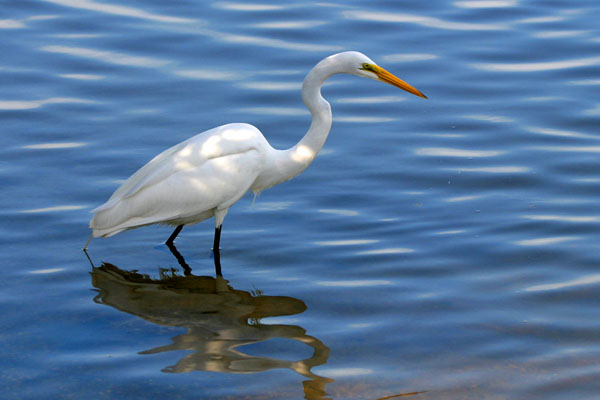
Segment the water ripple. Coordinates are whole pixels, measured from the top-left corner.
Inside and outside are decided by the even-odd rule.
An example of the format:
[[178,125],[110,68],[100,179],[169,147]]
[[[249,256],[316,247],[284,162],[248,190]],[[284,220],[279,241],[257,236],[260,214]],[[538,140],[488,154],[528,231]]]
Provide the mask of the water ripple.
[[500,24],[482,24],[453,22],[447,21],[437,18],[410,14],[388,13],[361,11],[346,11],[342,12],[343,16],[348,19],[357,20],[363,20],[380,22],[403,23],[410,23],[430,28],[465,31],[500,30],[507,30],[509,26]]
[[98,34],[75,34],[69,33],[71,34],[57,34],[49,35],[50,37],[66,39],[90,39],[102,37],[104,35]]
[[384,117],[357,116],[344,116],[340,117],[333,117],[334,122],[353,123],[380,123],[391,122],[397,120],[396,118]]
[[24,28],[25,24],[21,21],[19,21],[11,19],[6,19],[4,20],[0,20],[0,29],[17,29]]
[[569,236],[556,236],[552,237],[547,237],[531,239],[527,239],[513,242],[516,244],[522,246],[545,246],[577,240],[579,239],[579,237]]
[[229,81],[238,79],[242,78],[240,74],[236,72],[228,71],[220,69],[219,70],[211,69],[184,69],[180,70],[177,70],[173,72],[175,75],[187,78],[201,80],[220,80]]
[[253,26],[257,28],[268,29],[310,29],[328,23],[325,21],[314,20],[316,21],[284,21],[268,22],[256,24]]
[[28,145],[22,146],[22,148],[27,149],[61,149],[74,148],[81,147],[87,145],[83,142],[58,142],[56,143],[44,143]]
[[464,172],[477,172],[498,174],[507,173],[522,173],[527,172],[530,170],[528,167],[503,165],[503,166],[474,167],[449,168],[446,170],[452,170]]
[[352,240],[341,240],[325,241],[321,241],[313,242],[314,244],[322,246],[352,246],[359,245],[370,244],[378,242],[378,240],[368,239],[354,239]]
[[528,63],[477,63],[471,64],[472,67],[479,70],[499,72],[535,72],[557,70],[582,67],[600,65],[600,57],[590,57],[588,58],[584,58],[569,60],[561,60],[544,62]]
[[547,128],[531,126],[532,127],[526,127],[525,129],[530,132],[538,134],[553,136],[563,137],[578,138],[591,138],[598,139],[599,137],[593,135],[567,130],[552,128]]
[[95,102],[91,100],[82,99],[78,98],[67,98],[57,97],[55,98],[51,98],[39,100],[0,100],[0,110],[23,110],[34,109],[50,104],[63,104],[67,103],[74,104],[90,104]]
[[206,35],[223,42],[247,45],[253,45],[273,48],[313,52],[332,51],[338,51],[342,49],[340,46],[319,44],[293,42],[280,39],[248,35],[236,34],[222,32],[211,30],[199,30],[198,33]]
[[473,9],[488,8],[499,8],[514,7],[518,5],[518,0],[472,0],[470,1],[457,1],[452,4],[455,6],[461,8]]
[[584,110],[583,113],[585,115],[590,115],[595,116],[600,115],[600,105],[595,105],[594,107]]
[[541,17],[534,17],[522,19],[518,21],[519,23],[526,24],[536,24],[551,23],[563,21],[566,17],[558,16],[543,16]]
[[582,80],[570,81],[569,84],[578,85],[588,86],[593,85],[600,85],[600,79],[586,79]]
[[411,53],[413,54],[405,53],[395,54],[384,55],[382,58],[383,61],[390,62],[414,62],[419,61],[432,60],[438,58],[438,56],[434,54],[420,53]]
[[26,27],[25,22],[29,21],[33,21],[53,19],[58,18],[58,16],[52,15],[38,15],[36,16],[32,16],[21,20],[9,19],[0,20],[0,29],[21,29]]
[[249,107],[247,108],[240,108],[238,111],[252,114],[267,115],[290,116],[296,116],[311,115],[307,110],[301,108],[283,107]]
[[59,76],[65,78],[69,79],[82,80],[100,80],[105,78],[106,77],[102,75],[92,74],[59,74]]
[[471,115],[466,115],[462,118],[477,120],[485,121],[495,123],[503,123],[514,122],[514,120],[510,118],[502,116],[498,116],[482,114],[475,114]]
[[61,206],[57,206],[42,208],[22,210],[20,213],[24,213],[28,214],[33,213],[46,213],[50,212],[71,211],[85,209],[86,207],[87,206],[79,205],[63,205]]
[[339,378],[355,376],[363,376],[371,374],[374,372],[372,369],[362,368],[352,368],[330,368],[320,369],[319,372],[325,375],[325,376]]
[[344,216],[355,216],[360,215],[358,211],[343,209],[319,209],[318,212],[328,214],[332,214]]
[[546,291],[567,288],[578,286],[595,284],[600,282],[600,274],[592,274],[594,275],[589,275],[579,278],[571,280],[565,282],[561,282],[550,284],[544,284],[531,286],[524,289],[526,291]]
[[437,235],[453,235],[460,234],[465,232],[465,230],[450,230],[446,231],[441,231],[434,233]]
[[444,200],[446,202],[462,202],[474,200],[481,198],[483,196],[477,195],[472,195],[468,196],[461,196],[451,197]]
[[337,280],[333,281],[319,281],[315,283],[321,286],[334,287],[366,287],[383,286],[392,285],[393,282],[386,280]]
[[278,211],[288,209],[294,204],[290,201],[273,201],[267,202],[263,201],[259,203],[255,203],[250,207],[255,211]]
[[376,96],[374,97],[360,97],[340,98],[334,101],[337,103],[350,104],[373,104],[386,103],[406,101],[406,98],[401,96]]
[[90,0],[41,0],[48,2],[67,7],[82,9],[108,14],[137,18],[159,22],[174,23],[176,24],[181,23],[197,22],[197,20],[186,18],[160,15],[151,13],[141,9],[137,8],[105,3],[100,3]]
[[596,216],[584,216],[562,215],[533,215],[527,214],[529,215],[523,215],[522,218],[531,220],[546,221],[570,222],[575,223],[579,223],[598,222],[600,221],[600,217]]
[[42,275],[46,274],[50,274],[64,271],[66,269],[62,268],[45,268],[47,269],[43,269],[33,270],[29,271],[29,273],[34,274],[42,274]]
[[378,255],[399,254],[405,254],[414,252],[414,249],[406,248],[382,248],[384,249],[379,249],[363,251],[357,253],[357,255]]
[[488,157],[492,157],[500,155],[504,153],[503,151],[493,150],[470,150],[466,149],[446,148],[420,148],[415,150],[415,154],[420,155],[427,156],[450,157],[460,157],[473,158]]
[[238,85],[245,88],[263,91],[299,91],[302,85],[298,82],[276,82],[268,81],[264,82],[258,81],[252,81],[248,82],[243,82]]
[[534,149],[545,151],[562,152],[569,153],[600,153],[600,146],[539,146]]
[[58,45],[48,45],[43,47],[40,49],[47,52],[70,55],[73,56],[93,59],[99,61],[118,65],[122,65],[138,67],[146,67],[151,68],[162,67],[170,63],[170,61],[153,57],[141,56],[132,56],[124,53],[120,53],[106,50],[102,50],[79,47],[75,47]]
[[544,39],[570,38],[584,35],[589,33],[589,31],[583,30],[560,30],[558,31],[547,31],[537,32],[533,34],[533,37]]
[[213,7],[227,10],[244,11],[252,11],[250,12],[259,11],[271,11],[280,10],[284,8],[284,7],[280,5],[262,4],[241,3],[225,2],[217,2],[213,3]]

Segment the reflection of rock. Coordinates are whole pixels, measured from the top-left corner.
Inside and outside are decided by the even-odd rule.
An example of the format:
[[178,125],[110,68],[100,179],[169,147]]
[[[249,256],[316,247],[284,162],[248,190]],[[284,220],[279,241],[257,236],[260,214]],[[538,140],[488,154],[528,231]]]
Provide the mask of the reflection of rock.
[[[164,368],[163,372],[182,373],[196,370],[235,373],[252,373],[278,368],[288,368],[310,379],[303,382],[306,399],[323,399],[325,385],[333,380],[314,375],[311,371],[313,367],[326,364],[329,354],[329,348],[316,338],[309,336],[302,327],[291,325],[264,325],[259,322],[260,318],[299,314],[307,309],[303,301],[294,298],[282,296],[254,296],[249,292],[233,289],[220,275],[216,278],[190,275],[184,277],[172,274],[156,279],[134,272],[124,271],[111,264],[105,263],[92,270],[92,284],[101,291],[94,301],[110,306],[160,325],[187,327],[187,332],[173,338],[171,344],[141,352],[141,354],[152,354],[176,350],[193,350],[174,365]],[[275,338],[283,338],[301,342],[313,348],[313,355],[305,360],[295,361],[280,360],[273,358],[247,355],[239,350],[240,346],[266,341]]]

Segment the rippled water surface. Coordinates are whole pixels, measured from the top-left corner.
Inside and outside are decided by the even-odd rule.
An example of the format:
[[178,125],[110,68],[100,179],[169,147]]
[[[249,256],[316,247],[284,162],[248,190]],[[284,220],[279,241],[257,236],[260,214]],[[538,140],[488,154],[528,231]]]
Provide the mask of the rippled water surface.
[[[597,1],[337,1],[300,3],[215,1],[4,0],[0,15],[0,152],[2,279],[0,284],[2,399],[387,399],[402,395],[417,399],[579,399],[600,396],[600,272],[599,268],[600,200],[600,6]],[[223,230],[221,259],[225,279],[215,278],[211,253],[213,221],[185,228],[177,241],[179,261],[163,243],[172,230],[167,227],[149,227],[90,242],[92,267],[81,249],[89,235],[89,211],[105,201],[124,179],[162,150],[201,131],[229,122],[252,122],[278,149],[292,146],[306,131],[310,117],[300,99],[299,88],[306,72],[323,57],[342,50],[358,50],[429,95],[427,101],[387,85],[351,76],[335,76],[323,88],[335,114],[331,135],[317,160],[299,177],[262,193],[254,203],[250,194],[230,209]],[[194,272],[184,278],[181,256]]]

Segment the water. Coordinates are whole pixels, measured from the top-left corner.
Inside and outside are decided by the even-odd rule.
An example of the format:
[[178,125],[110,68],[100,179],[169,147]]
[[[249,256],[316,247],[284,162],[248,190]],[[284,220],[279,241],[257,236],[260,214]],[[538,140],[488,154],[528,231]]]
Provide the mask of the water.
[[[2,399],[162,399],[379,399],[402,394],[417,399],[591,398],[598,396],[600,373],[599,263],[600,191],[599,7],[596,1],[480,1],[279,3],[62,0],[3,2],[0,20],[0,122],[3,146],[0,151],[2,280],[0,284]],[[336,76],[324,90],[336,119],[327,145],[311,167],[296,179],[262,193],[253,206],[250,194],[232,208],[224,224],[221,255],[225,280],[215,279],[211,257],[212,221],[184,229],[176,244],[195,276],[184,278],[180,264],[163,243],[171,229],[151,226],[90,243],[92,267],[80,249],[88,237],[89,210],[105,201],[120,182],[160,151],[203,130],[228,122],[249,122],[260,128],[275,147],[291,147],[307,129],[309,117],[298,94],[303,76],[318,60],[334,52],[354,49],[364,53],[429,96],[427,101],[386,85],[350,76]]]

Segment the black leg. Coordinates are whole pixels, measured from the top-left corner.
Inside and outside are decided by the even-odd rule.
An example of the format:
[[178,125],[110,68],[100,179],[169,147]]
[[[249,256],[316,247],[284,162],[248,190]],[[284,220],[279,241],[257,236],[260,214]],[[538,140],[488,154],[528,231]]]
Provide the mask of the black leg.
[[83,251],[86,256],[92,267],[93,269],[94,267],[94,265],[88,253],[86,248],[84,248]]
[[214,240],[213,245],[213,251],[218,251],[220,248],[220,241],[221,231],[222,225],[220,226],[215,228]]
[[213,246],[213,253],[214,257],[215,271],[217,276],[222,276],[220,260],[220,241],[221,229],[222,225],[220,226],[215,228],[215,232]]
[[167,246],[175,257],[182,268],[183,268],[185,277],[186,276],[188,276],[192,275],[192,270],[186,262],[184,258],[179,252],[175,246],[172,242],[167,241],[166,244]]
[[169,238],[167,240],[165,243],[168,245],[172,245],[174,240],[178,235],[181,231],[183,229],[184,225],[180,225],[176,227],[176,228]]

